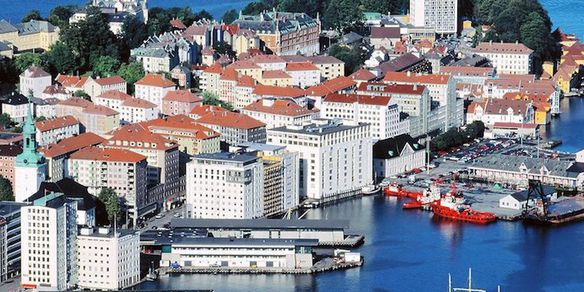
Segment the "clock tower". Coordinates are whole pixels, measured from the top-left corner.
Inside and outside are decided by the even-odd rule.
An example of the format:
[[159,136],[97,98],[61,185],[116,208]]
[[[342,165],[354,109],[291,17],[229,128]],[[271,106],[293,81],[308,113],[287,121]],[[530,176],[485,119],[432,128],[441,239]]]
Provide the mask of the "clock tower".
[[16,156],[15,167],[15,190],[14,194],[16,202],[24,202],[32,195],[37,192],[41,183],[46,179],[47,164],[44,156],[37,151],[38,145],[36,139],[36,129],[31,107],[32,105],[29,100],[28,111],[22,130],[23,138],[23,152]]

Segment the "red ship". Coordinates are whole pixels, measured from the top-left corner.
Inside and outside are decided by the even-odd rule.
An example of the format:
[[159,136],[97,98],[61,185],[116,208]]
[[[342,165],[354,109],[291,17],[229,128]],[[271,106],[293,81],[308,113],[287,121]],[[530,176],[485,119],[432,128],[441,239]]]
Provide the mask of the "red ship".
[[422,193],[418,192],[408,191],[403,188],[396,183],[395,182],[390,185],[384,189],[384,194],[388,196],[401,197],[407,197],[412,199],[416,199],[422,195]]
[[438,216],[471,223],[481,224],[485,224],[496,221],[496,215],[492,213],[488,212],[481,212],[473,210],[469,207],[461,203],[461,197],[457,196],[453,196],[449,193],[444,197],[441,200],[433,202],[431,206],[434,213]]
[[414,200],[407,202],[403,204],[403,209],[419,209],[430,210],[431,208],[430,204],[441,199],[440,188],[435,184],[430,187],[430,188],[426,190],[422,193]]

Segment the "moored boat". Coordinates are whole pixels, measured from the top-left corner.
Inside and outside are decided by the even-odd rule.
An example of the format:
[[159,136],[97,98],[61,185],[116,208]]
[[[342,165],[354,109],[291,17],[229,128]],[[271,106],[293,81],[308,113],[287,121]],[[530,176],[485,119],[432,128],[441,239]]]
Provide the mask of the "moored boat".
[[370,195],[374,195],[378,193],[381,189],[381,187],[374,185],[368,185],[370,186],[363,187],[362,190],[362,194],[366,196]]
[[431,204],[432,211],[438,216],[465,222],[480,224],[487,224],[496,220],[496,215],[489,212],[481,212],[473,210],[467,205],[464,204],[464,198],[459,194],[449,193],[439,200],[435,201]]

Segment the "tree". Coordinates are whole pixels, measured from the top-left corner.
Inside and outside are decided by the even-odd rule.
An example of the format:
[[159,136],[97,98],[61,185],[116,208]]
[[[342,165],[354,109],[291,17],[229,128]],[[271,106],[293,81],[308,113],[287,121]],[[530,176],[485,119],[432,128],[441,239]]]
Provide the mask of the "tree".
[[120,217],[119,215],[121,210],[120,205],[120,200],[114,189],[107,187],[103,187],[97,197],[105,206],[106,211],[111,224],[113,222],[114,216]]
[[31,10],[30,12],[23,17],[21,21],[22,23],[26,23],[32,20],[43,20],[42,16],[40,14],[39,10]]
[[204,19],[209,20],[213,20],[213,16],[210,13],[203,9],[198,13],[196,14],[195,19],[196,20],[200,20]]
[[0,176],[0,201],[14,201],[13,189],[12,188],[12,183],[7,179],[1,175]]
[[40,54],[36,53],[28,52],[26,52],[17,56],[16,55],[15,62],[16,68],[21,72],[25,71],[27,69],[31,66],[34,65],[44,67],[45,63]]
[[324,15],[323,19],[324,23],[323,28],[327,29],[331,28],[341,32],[345,32],[362,20],[362,12],[355,7],[355,3],[351,0],[329,0]]
[[90,69],[93,61],[101,56],[118,56],[118,45],[117,38],[109,28],[109,24],[105,15],[103,15],[99,9],[95,7],[89,7],[87,10],[87,15],[86,19],[70,25],[61,30],[60,37],[61,41],[73,51],[79,58],[80,67],[86,69]]
[[118,73],[128,84],[130,93],[134,92],[134,83],[143,78],[145,74],[142,63],[134,61],[136,62],[131,62],[127,64],[122,64],[119,69]]
[[79,69],[77,63],[77,57],[70,48],[61,42],[57,42],[51,46],[50,50],[45,54],[45,58],[47,63],[47,66],[53,75],[57,75],[59,73],[73,73]]
[[52,24],[62,28],[63,27],[68,24],[69,20],[69,18],[73,15],[76,8],[76,6],[72,5],[68,5],[66,6],[57,6],[51,10],[49,17],[46,19]]
[[9,114],[5,113],[1,113],[3,114],[0,114],[0,126],[1,126],[5,129],[9,127],[12,123],[12,120]]
[[120,66],[119,60],[110,56],[101,56],[93,60],[93,73],[95,76],[106,77],[110,76],[115,75],[118,70]]
[[84,91],[82,90],[78,90],[73,93],[74,98],[75,97],[79,97],[89,101],[91,101],[91,97]]
[[547,43],[550,41],[545,38],[546,35],[549,35],[549,30],[546,28],[544,19],[536,12],[531,12],[526,21],[521,25],[520,30],[521,41],[528,47],[532,49],[539,55],[543,55],[547,47]]
[[48,119],[44,116],[39,116],[35,118],[35,122],[39,122],[47,120]]
[[219,106],[230,111],[232,111],[234,106],[230,104],[219,99],[217,95],[213,93],[208,91],[204,91],[202,94],[202,103],[205,105],[210,105]]
[[8,58],[0,58],[0,96],[14,91],[16,89],[16,85],[19,81],[19,75],[20,73],[15,64],[15,60]]
[[148,30],[145,24],[139,19],[135,16],[129,16],[124,19],[121,32],[119,36],[120,44],[120,57],[122,61],[127,61],[130,56],[130,50],[134,48],[139,47],[148,37]]
[[231,24],[234,21],[239,17],[238,12],[234,9],[230,9],[232,10],[227,10],[221,18],[223,22],[227,24]]
[[351,47],[343,46],[336,44],[331,46],[329,50],[329,55],[334,57],[344,62],[345,62],[345,73],[350,74],[358,70],[362,65],[365,59],[365,55],[361,51],[361,47],[357,45]]
[[219,54],[227,54],[230,58],[234,59],[236,57],[236,53],[237,52],[233,51],[232,46],[227,43],[223,41],[219,41],[221,42],[215,42],[213,45],[213,49]]

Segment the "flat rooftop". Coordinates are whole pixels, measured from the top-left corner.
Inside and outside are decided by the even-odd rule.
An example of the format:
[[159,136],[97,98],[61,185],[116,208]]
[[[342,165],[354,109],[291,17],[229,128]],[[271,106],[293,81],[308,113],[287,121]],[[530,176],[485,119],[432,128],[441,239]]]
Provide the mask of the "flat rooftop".
[[197,229],[204,228],[241,229],[321,229],[325,230],[338,229],[347,229],[349,226],[349,220],[334,220],[292,219],[288,220],[280,219],[200,219],[178,218],[173,218],[171,221],[171,228],[193,228]]
[[216,153],[208,153],[195,155],[193,159],[200,160],[205,160],[224,161],[239,162],[243,163],[258,160],[258,157],[253,154],[247,153],[241,153],[221,152]]
[[316,119],[313,123],[302,125],[291,125],[280,127],[275,128],[268,130],[268,132],[273,131],[277,132],[296,133],[301,134],[316,135],[320,136],[352,129],[359,128],[368,124],[362,123],[355,124],[346,121],[334,120],[327,121],[324,119]]
[[179,231],[172,234],[168,230],[162,231],[151,230],[140,235],[140,240],[143,244],[147,242],[153,242],[153,245],[176,245],[174,244],[185,245],[214,246],[318,246],[318,239],[275,239],[253,238],[230,238],[208,237],[203,237],[192,234],[181,234]]

